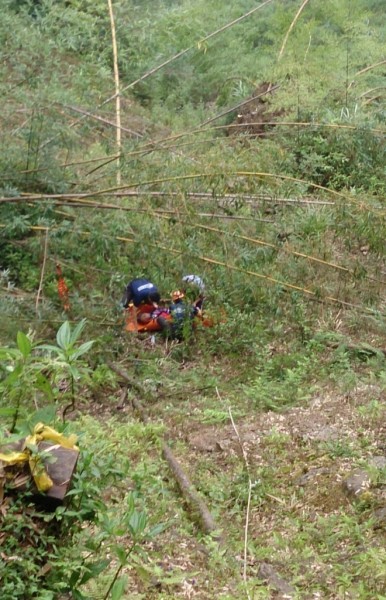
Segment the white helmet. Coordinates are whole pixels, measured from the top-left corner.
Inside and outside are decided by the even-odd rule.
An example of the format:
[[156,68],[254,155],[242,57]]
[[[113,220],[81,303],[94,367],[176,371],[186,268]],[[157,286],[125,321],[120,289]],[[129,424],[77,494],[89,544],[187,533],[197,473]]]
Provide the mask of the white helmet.
[[187,275],[182,278],[182,281],[186,283],[191,284],[199,288],[200,292],[202,292],[203,293],[205,289],[205,285],[201,277],[191,274],[193,275]]

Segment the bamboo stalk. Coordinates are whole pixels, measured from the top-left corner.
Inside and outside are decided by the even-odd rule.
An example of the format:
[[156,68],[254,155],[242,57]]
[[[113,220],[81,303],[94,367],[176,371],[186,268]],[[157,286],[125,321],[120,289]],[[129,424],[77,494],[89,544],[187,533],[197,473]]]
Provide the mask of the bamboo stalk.
[[[257,121],[244,123],[223,125],[199,129],[190,130],[162,138],[157,140],[146,142],[142,149],[108,157],[101,157],[93,159],[72,162],[59,165],[60,168],[64,168],[106,160],[99,168],[123,156],[127,158],[139,156],[148,153],[181,147],[184,145],[178,145],[160,146],[160,144],[180,139],[187,136],[225,129],[240,129],[248,127],[258,126],[293,127],[303,127],[340,129],[352,131],[357,131],[362,128],[354,125],[330,124],[326,124],[315,122],[291,122],[269,121]],[[20,174],[27,174],[47,171],[50,168],[40,167],[42,168],[23,170],[19,171]],[[86,114],[109,125],[116,127],[114,123],[96,116],[84,111]],[[386,135],[386,130],[375,128],[371,128],[366,131],[376,134]],[[141,135],[137,133],[121,126],[121,130],[136,135]],[[207,143],[211,142],[222,141],[223,138],[207,139]],[[13,179],[14,175],[9,177],[5,176],[0,177],[1,180]],[[258,136],[254,132],[251,136]],[[75,109],[82,113],[81,109]],[[271,130],[270,134],[274,133]]]
[[[256,122],[251,122],[236,124],[221,125],[195,129],[190,130],[176,134],[157,140],[150,141],[143,145],[141,149],[124,154],[126,157],[137,156],[149,152],[168,149],[170,146],[159,146],[170,141],[175,141],[184,137],[214,131],[233,129],[240,129],[255,126],[273,126],[278,127],[282,126],[297,127],[301,127],[341,129],[356,131],[361,128],[353,125],[328,124],[309,122],[290,122],[268,121],[258,121]],[[368,130],[375,134],[386,135],[386,130],[373,128]]]
[[386,64],[386,60],[383,60],[368,66],[355,73],[354,77],[355,76],[359,76],[379,66]]
[[[299,292],[304,294],[310,298],[317,301],[337,304],[343,307],[351,308],[362,311],[363,313],[374,314],[374,310],[370,308],[345,301],[339,299],[331,296],[327,296],[322,297],[317,293],[310,290],[275,278],[270,276],[246,269],[221,261],[205,256],[191,253],[193,257],[198,260],[209,264],[223,267],[231,271],[235,271],[256,278],[267,281],[278,286]],[[147,245],[177,255],[189,255],[187,251],[173,249],[167,246],[148,242]],[[134,238],[129,238],[121,236],[105,236],[126,243],[138,243],[138,239]],[[39,231],[54,230],[54,228],[43,226],[27,226],[31,231]],[[76,234],[87,236],[91,235],[91,232],[79,231]],[[0,228],[4,228],[7,226],[0,223]]]
[[116,33],[112,0],[108,0],[108,4],[111,28],[114,72],[115,89],[116,111],[116,142],[118,158],[117,159],[117,173],[116,177],[117,185],[120,185],[121,181],[120,156],[122,143],[121,142],[121,108],[120,85],[118,62],[118,53],[116,37]]
[[[294,198],[286,198],[265,194],[253,194],[231,193],[215,196],[210,192],[183,192],[184,196],[191,199],[220,201],[221,200],[232,200],[237,199],[249,204],[264,202],[270,202],[287,204],[299,204],[327,206],[335,206],[334,202],[327,201],[313,200],[306,197]],[[47,194],[23,193],[19,196],[5,197],[0,197],[0,203],[27,202],[49,200],[68,201],[69,203],[80,201],[85,197],[86,193],[61,194]],[[176,198],[181,197],[181,192],[172,192],[131,190],[126,192],[115,192],[108,195],[117,198],[135,197]]]
[[[276,179],[304,184],[310,187],[324,191],[331,195],[348,200],[355,203],[354,199],[348,194],[342,193],[300,178],[296,178],[286,175],[263,172],[241,171],[229,171],[228,173],[220,172],[202,173],[174,176],[159,178],[136,182],[130,182],[121,186],[116,186],[85,194],[84,198],[106,194],[136,187],[152,185],[170,182],[174,182],[187,181],[195,179],[203,179],[217,177],[223,177],[225,174],[231,177],[252,177],[259,178]],[[370,209],[366,205],[366,210]]]
[[[245,240],[254,244],[272,248],[277,251],[282,250],[287,253],[314,262],[345,272],[355,277],[355,272],[349,268],[303,253],[291,249],[283,246],[278,246],[260,239],[229,232],[210,226],[194,223],[189,223],[182,221],[184,225],[224,235],[230,235],[234,238]],[[123,207],[114,205],[94,203],[90,200],[85,205],[71,203],[67,204],[72,207],[89,208],[91,206],[96,208],[121,210],[132,212],[140,212],[148,214],[148,209],[141,209],[130,207]],[[224,215],[219,215],[212,213],[196,213],[196,216],[214,218],[220,218],[234,220],[252,220],[262,222],[272,223],[272,221],[261,219],[252,219],[248,217],[243,217]],[[171,218],[170,215],[185,215],[188,213],[172,210],[167,210],[153,209],[152,212],[157,216],[161,216],[165,218]],[[386,282],[379,280],[366,274],[365,278],[376,282],[386,286]]]
[[[386,64],[386,60],[383,60],[368,66],[358,71],[354,74],[354,77],[357,77],[375,68],[384,64]],[[349,89],[354,85],[355,81],[353,79],[350,84],[348,88]]]
[[[274,0],[266,0],[263,3],[232,21],[199,40],[193,45],[177,53],[160,64],[144,73],[143,75],[123,88],[120,93],[122,93],[136,86],[136,85],[162,69],[194,49],[202,47],[205,42],[232,27],[273,1]],[[116,93],[97,106],[98,109],[116,98]],[[88,118],[84,115],[69,125],[70,128],[74,127],[86,118]],[[57,138],[58,134],[45,142],[39,147],[42,148]]]
[[386,86],[380,86],[376,87],[369,89],[358,96],[358,99],[360,99],[367,95],[371,93],[379,90],[383,90],[386,89]]
[[302,4],[298,10],[286,34],[284,39],[278,56],[278,60],[280,60],[283,54],[286,45],[290,34],[295,25],[303,10],[309,1],[310,0],[304,0]]
[[233,232],[227,232],[220,229],[208,226],[197,224],[193,225],[198,228],[226,235],[230,235],[233,237],[247,241],[252,243],[258,245],[269,247],[277,251],[283,250],[285,252],[289,254],[303,258],[305,258],[310,261],[319,263],[329,267],[349,273],[354,275],[354,272],[347,268],[318,258],[313,256],[298,252],[285,247],[281,247],[271,243],[269,243],[259,239],[237,234]]
[[[244,20],[274,0],[264,0],[266,1],[251,10],[199,40],[195,44],[176,54],[156,67],[148,71],[143,75],[123,88],[122,93],[133,87],[150,76],[156,73],[190,51],[196,48],[200,49],[208,40],[216,36]],[[98,108],[113,100],[115,96],[111,96],[102,103]]]

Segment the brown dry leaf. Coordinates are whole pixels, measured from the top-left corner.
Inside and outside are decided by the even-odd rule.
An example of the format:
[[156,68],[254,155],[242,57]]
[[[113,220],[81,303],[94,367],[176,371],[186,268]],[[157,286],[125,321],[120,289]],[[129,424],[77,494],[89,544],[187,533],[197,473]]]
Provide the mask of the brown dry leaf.
[[4,517],[6,516],[10,502],[8,498],[7,498],[1,502],[0,507],[0,514]]
[[3,502],[4,496],[5,474],[4,467],[3,468],[3,464],[0,460],[0,506]]
[[37,577],[42,577],[46,575],[52,568],[52,565],[49,563],[47,563],[41,567],[37,574]]

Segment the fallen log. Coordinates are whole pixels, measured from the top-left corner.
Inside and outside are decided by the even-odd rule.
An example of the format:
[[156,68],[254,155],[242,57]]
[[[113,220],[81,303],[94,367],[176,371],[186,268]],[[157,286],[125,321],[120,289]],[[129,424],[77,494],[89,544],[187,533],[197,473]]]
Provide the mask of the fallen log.
[[[218,534],[213,536],[217,541],[221,541],[221,536],[219,533],[219,528],[216,524],[206,504],[200,496],[174,455],[170,447],[164,438],[161,443],[162,456],[168,464],[171,471],[178,485],[184,499],[190,508],[192,514],[204,533],[209,535]],[[108,366],[128,383],[132,387],[142,395],[147,397],[148,395],[142,387],[130,377],[127,372],[113,363],[108,363]],[[142,421],[146,424],[150,421],[147,413],[139,400],[134,397],[132,404],[139,414]]]

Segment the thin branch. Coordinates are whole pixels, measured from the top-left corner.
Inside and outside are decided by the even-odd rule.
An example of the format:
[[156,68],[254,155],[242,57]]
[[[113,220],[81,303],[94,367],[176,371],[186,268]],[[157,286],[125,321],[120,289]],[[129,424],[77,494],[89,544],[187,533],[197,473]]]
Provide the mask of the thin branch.
[[42,293],[45,270],[45,269],[47,257],[48,241],[49,235],[49,229],[47,228],[45,232],[44,252],[43,257],[41,272],[39,285],[36,298],[35,307],[36,313],[38,313],[39,304],[40,300],[41,293]]
[[278,89],[281,85],[275,85],[266,90],[266,91],[259,94],[239,103],[238,104],[203,122],[197,127],[201,127],[200,128],[222,117],[227,115],[240,108],[252,102],[273,92]]
[[310,0],[304,0],[302,4],[298,10],[287,32],[278,56],[278,60],[280,60],[282,56],[287,42],[290,34],[298,19],[301,13],[309,1]]
[[[168,149],[181,147],[185,144],[163,146],[162,144],[189,136],[204,133],[223,130],[240,129],[256,126],[297,127],[302,127],[340,129],[356,132],[362,128],[354,125],[331,124],[327,124],[315,122],[306,122],[254,121],[254,122],[231,124],[201,128],[186,131],[156,140],[146,142],[139,150],[124,153],[121,155],[115,155],[85,160],[71,162],[58,165],[59,168],[66,168],[73,166],[102,161],[107,161],[101,167],[123,156],[127,158],[139,156],[157,151],[163,151]],[[62,105],[65,107],[105,123],[113,127],[117,127],[115,123],[92,114],[79,108],[72,106]],[[26,174],[42,172],[49,170],[49,168],[40,167],[38,168],[19,171],[19,174]],[[386,130],[377,128],[370,128],[365,131],[384,136],[386,134]],[[137,137],[145,137],[136,131],[121,127],[121,130]],[[222,138],[206,139],[207,143],[211,142],[222,141]],[[9,176],[1,176],[0,180],[5,181],[8,179],[13,179],[14,175]],[[253,133],[248,135],[257,137],[262,134]],[[264,135],[273,134],[272,130],[269,132],[264,132]]]
[[[333,206],[336,204],[330,201],[312,200],[306,197],[294,198],[285,198],[267,194],[248,194],[236,193],[222,194],[217,196],[210,192],[183,192],[184,197],[191,199],[202,200],[225,201],[240,200],[246,203],[254,205],[255,203],[270,202],[287,204],[299,204],[327,206]],[[4,197],[0,197],[0,203],[27,202],[47,200],[59,200],[74,202],[81,201],[87,193],[60,194],[36,194],[24,193],[20,196]],[[108,194],[115,198],[149,197],[160,198],[181,198],[181,192],[173,192],[131,190],[126,192],[118,192]]]
[[[244,546],[243,569],[243,580],[245,587],[248,600],[251,598],[249,592],[247,584],[247,570],[248,548],[248,533],[250,516],[251,496],[253,486],[250,474],[250,468],[247,454],[246,452],[239,433],[233,418],[232,412],[230,404],[228,404],[228,411],[232,426],[237,438],[242,455],[244,465],[248,480],[248,495],[244,531]],[[216,393],[221,403],[224,403],[217,387],[216,388]]]
[[[161,440],[161,448],[162,454],[174,476],[184,499],[189,505],[194,515],[200,524],[203,531],[208,535],[215,534],[219,529],[212,516],[206,504],[197,491],[182,468],[172,451],[165,438]],[[124,370],[114,363],[108,362],[108,366],[119,375],[142,396],[145,400],[149,400],[149,393],[139,384]],[[133,398],[132,401],[134,407],[138,412],[143,423],[149,423],[149,417],[141,402],[137,398]],[[221,536],[216,536],[215,539],[222,541]]]
[[[64,108],[84,115],[90,118],[98,121],[112,127],[116,128],[118,134],[118,131],[124,132],[141,139],[144,135],[140,133],[122,126],[120,122],[115,123],[107,119],[101,117],[83,109],[73,106],[62,104],[60,105]],[[103,160],[102,158],[94,159],[93,160],[81,161],[78,163],[71,163],[76,165],[81,164]],[[104,157],[107,158],[112,158],[118,160],[121,154],[110,157]],[[62,165],[66,167],[69,165],[68,164]]]
[[386,60],[383,60],[381,61],[366,67],[357,72],[356,72],[354,76],[359,76],[379,66],[386,64]]
[[[343,129],[352,131],[356,131],[361,128],[353,125],[325,124],[313,122],[301,122],[257,121],[259,122],[236,123],[224,125],[205,127],[186,131],[163,138],[158,140],[154,140],[146,143],[139,149],[125,154],[126,158],[138,156],[156,151],[162,151],[171,148],[179,147],[174,145],[165,146],[164,144],[178,140],[185,137],[208,132],[211,133],[216,131],[238,129],[242,130],[248,127],[258,126],[293,127],[306,127],[317,128],[319,127],[335,129]],[[382,135],[386,135],[386,130],[373,128],[368,130],[373,133]],[[218,141],[223,141],[220,137]],[[218,140],[214,139],[212,143]],[[252,135],[258,136],[256,133]]]
[[383,90],[386,89],[386,86],[380,86],[376,87],[369,89],[358,96],[358,99],[360,99],[365,96],[369,94],[379,90]]
[[[260,239],[222,230],[214,227],[191,222],[181,221],[181,223],[187,226],[224,235],[229,235],[234,238],[241,239],[250,243],[271,248],[277,252],[282,251],[295,256],[344,272],[354,277],[356,275],[354,271],[348,268],[338,264],[287,248],[286,246],[279,246]],[[56,201],[54,205],[67,206],[74,208],[84,208],[111,209],[131,212],[144,213],[148,214],[150,209],[141,209],[137,207],[125,207],[110,204],[94,202],[90,200],[84,200],[84,202],[80,199],[76,202],[68,200]],[[198,213],[194,216],[205,218],[215,218],[231,220],[244,220],[271,223],[274,222],[267,219],[230,215],[224,215],[212,213]],[[187,216],[189,213],[172,210],[152,209],[153,215],[168,219],[172,218],[177,215]],[[386,282],[366,275],[365,278],[376,282],[382,285],[386,285]],[[0,198],[0,203],[5,200]],[[12,197],[11,202],[16,200]]]
[[[368,66],[358,71],[354,74],[354,77],[357,77],[375,68],[384,64],[386,64],[386,60],[383,60]],[[354,85],[355,81],[353,79],[350,84],[348,89],[349,89]]]

